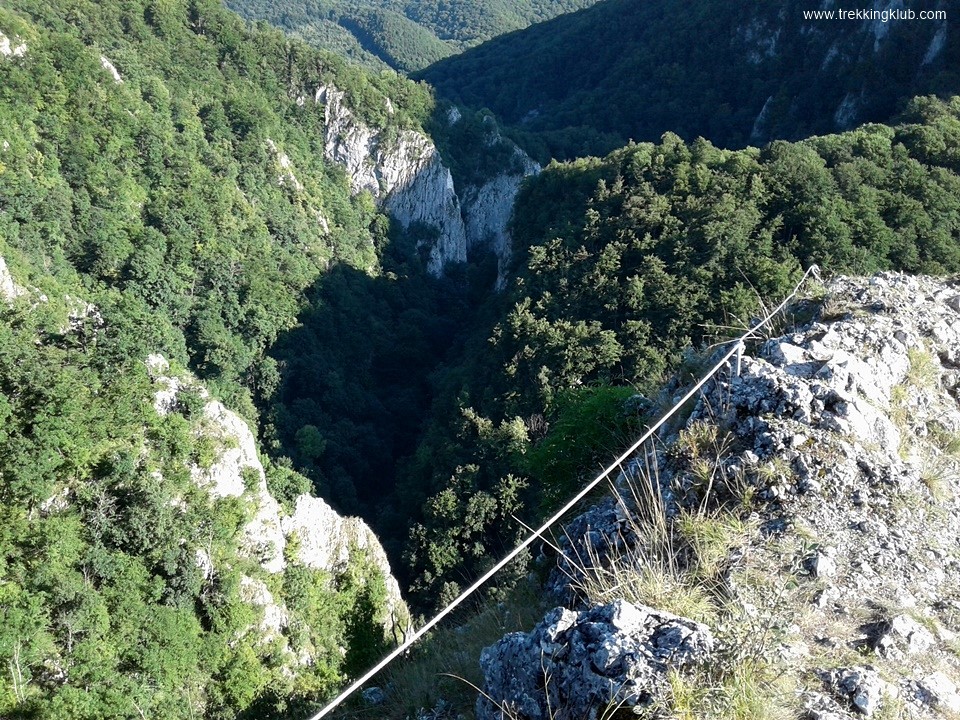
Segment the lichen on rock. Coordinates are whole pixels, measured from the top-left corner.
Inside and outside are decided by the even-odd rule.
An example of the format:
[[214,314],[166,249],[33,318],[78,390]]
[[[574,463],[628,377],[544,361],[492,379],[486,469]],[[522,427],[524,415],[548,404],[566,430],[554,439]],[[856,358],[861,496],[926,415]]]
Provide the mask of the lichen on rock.
[[715,642],[711,631],[702,624],[664,612],[619,600],[578,613],[561,607],[551,610],[531,633],[512,633],[483,651],[480,662],[484,677],[484,687],[476,708],[477,720],[498,720],[505,715],[520,720],[576,720],[598,716],[598,711],[610,706],[647,706],[663,698],[668,692],[667,670],[696,667],[709,657]]

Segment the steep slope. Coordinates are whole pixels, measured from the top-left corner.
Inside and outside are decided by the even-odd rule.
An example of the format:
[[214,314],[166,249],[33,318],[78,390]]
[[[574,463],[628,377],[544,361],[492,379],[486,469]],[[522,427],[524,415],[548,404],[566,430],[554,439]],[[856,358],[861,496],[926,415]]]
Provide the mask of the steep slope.
[[249,709],[264,715],[330,691],[405,630],[410,618],[381,546],[364,522],[340,517],[325,502],[302,491],[306,480],[269,462],[264,466],[248,424],[211,395],[188,371],[174,369],[161,355],[129,356],[122,336],[93,305],[63,293],[65,287],[42,277],[40,289],[23,284],[0,258],[0,414],[0,512],[5,530],[0,540],[2,611],[0,654],[10,671],[0,679],[0,712],[6,717],[125,718],[139,716],[230,718]]
[[409,532],[406,557],[416,601],[430,601],[476,571],[523,530],[512,515],[529,524],[595,468],[642,423],[643,404],[623,404],[635,391],[654,393],[664,375],[689,366],[685,348],[729,336],[730,328],[746,327],[758,311],[758,297],[781,297],[796,279],[798,268],[814,263],[836,270],[867,273],[889,268],[943,274],[960,270],[958,103],[921,99],[912,104],[906,123],[893,127],[872,124],[851,132],[793,143],[778,141],[762,150],[723,151],[702,140],[687,145],[670,133],[660,143],[627,146],[606,157],[552,165],[523,188],[515,212],[513,277],[494,309],[467,341],[460,362],[435,375],[433,414],[417,452],[399,471],[397,532],[406,532],[411,516],[418,520]]
[[[837,278],[813,301],[800,302],[791,312],[816,318],[747,351],[737,376],[733,365],[705,388],[688,418],[659,437],[620,477],[621,501],[603,503],[568,525],[556,580],[573,591],[567,602],[607,605],[579,614],[557,608],[532,633],[510,635],[484,653],[485,695],[478,699],[478,717],[493,717],[491,702],[515,708],[517,718],[582,717],[611,703],[648,705],[657,717],[801,717],[819,720],[861,717],[950,718],[960,709],[957,594],[960,583],[960,466],[956,442],[960,428],[956,358],[960,340],[960,296],[955,283],[889,273],[867,278]],[[541,652],[539,673],[505,675],[530,643]],[[637,647],[636,623],[662,628]],[[670,611],[693,613],[711,629],[671,616]],[[654,604],[659,610],[634,609],[630,602]]]
[[[336,514],[283,459],[258,456],[255,419],[282,376],[268,349],[296,324],[308,292],[335,267],[353,268],[367,278],[378,274],[390,224],[367,195],[353,195],[347,173],[324,159],[325,107],[313,101],[317,88],[336,83],[368,127],[398,133],[420,127],[433,105],[428,92],[394,75],[375,78],[268,30],[252,31],[216,3],[49,3],[26,0],[0,7],[0,290],[6,301],[0,309],[0,596],[0,655],[9,671],[0,681],[0,716],[74,718],[281,716],[285,709],[301,713],[363,667],[403,630],[407,615],[381,546],[365,523]],[[384,96],[395,98],[391,114],[384,109]]]
[[[914,94],[960,92],[957,30],[944,1],[926,0],[905,4],[913,12],[939,11],[945,14],[934,20],[807,20],[803,14],[815,6],[795,0],[749,5],[736,1],[690,3],[607,0],[590,8],[493,40],[433,66],[419,74],[445,97],[470,107],[488,107],[525,138],[528,151],[540,159],[605,153],[629,140],[654,140],[669,130],[690,141],[700,135],[723,147],[740,147],[777,138],[794,139],[851,128],[860,122],[887,122]],[[880,0],[866,5],[879,11],[904,8],[904,4]],[[842,7],[830,1],[815,7],[836,10]]]
[[[364,510],[393,485],[393,460],[409,452],[431,401],[426,379],[470,317],[464,298],[473,284],[461,269],[453,279],[434,278],[452,263],[493,249],[498,256],[477,286],[488,293],[511,252],[506,222],[522,178],[538,169],[483,119],[443,111],[438,121],[429,91],[392,73],[373,76],[267,29],[253,30],[217,4],[89,3],[76,8],[27,0],[0,8],[0,233],[26,284],[56,283],[96,305],[125,356],[138,359],[156,353],[195,373],[214,397],[252,423],[265,418],[255,432],[274,455],[290,455],[337,509]],[[330,311],[342,310],[361,338],[349,348],[331,330]],[[442,120],[443,156],[423,130]],[[311,341],[296,344],[301,322]],[[384,342],[402,337],[402,354]],[[398,373],[397,356],[415,362]],[[371,367],[371,383],[359,379]],[[289,353],[273,351],[280,340]],[[344,277],[358,293],[345,291]]]
[[[90,297],[108,313],[155,316],[142,340],[142,354],[158,351],[196,370],[217,394],[252,418],[252,396],[268,394],[277,373],[263,351],[295,322],[303,293],[334,263],[345,263],[375,274],[384,238],[375,238],[371,226],[378,212],[366,199],[352,196],[344,173],[324,160],[324,106],[308,101],[319,87],[336,82],[364,122],[379,130],[416,128],[429,114],[432,101],[425,90],[395,76],[372,77],[270,31],[247,33],[242,21],[212,2],[184,7],[142,3],[119,9],[108,3],[84,5],[79,15],[57,4],[23,1],[0,9],[0,28],[24,52],[0,56],[2,156],[0,234],[48,272],[72,279],[79,272],[87,284],[111,298]],[[394,113],[385,112],[383,94],[395,97]]]

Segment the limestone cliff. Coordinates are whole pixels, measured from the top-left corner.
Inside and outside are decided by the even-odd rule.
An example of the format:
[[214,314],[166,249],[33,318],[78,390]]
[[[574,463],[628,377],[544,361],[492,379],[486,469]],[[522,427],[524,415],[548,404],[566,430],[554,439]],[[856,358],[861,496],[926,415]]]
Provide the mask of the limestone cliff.
[[0,299],[7,301],[12,301],[26,293],[26,290],[16,283],[8,269],[4,258],[0,255]]
[[11,39],[0,31],[0,55],[9,58],[19,58],[24,56],[27,51],[27,45],[15,36]]
[[[317,649],[302,628],[293,627],[294,617],[277,591],[284,586],[291,567],[313,571],[314,582],[325,582],[324,592],[337,594],[342,578],[349,574],[354,584],[383,583],[382,606],[371,608],[371,623],[380,623],[385,638],[401,637],[411,620],[385,553],[374,533],[361,519],[342,517],[321,499],[305,493],[296,498],[289,512],[272,495],[253,433],[245,420],[210,395],[202,383],[185,370],[175,371],[164,357],[155,353],[145,359],[146,373],[152,383],[152,411],[164,419],[176,414],[175,421],[188,423],[193,440],[210,452],[170,471],[169,480],[157,466],[143,472],[158,486],[175,487],[174,477],[182,468],[188,471],[187,485],[196,485],[212,506],[224,499],[235,500],[241,521],[235,533],[225,527],[179,541],[211,593],[217,586],[218,578],[241,560],[240,599],[254,609],[254,619],[243,632],[268,655],[273,652],[290,678],[298,667],[315,663]],[[21,286],[0,255],[0,301],[13,304],[30,300],[27,310],[43,305],[50,313],[62,312],[64,319],[58,331],[63,335],[105,331],[106,323],[97,307],[70,295],[50,299],[38,289]],[[38,505],[44,517],[74,511],[80,490],[68,479],[56,478],[52,495]],[[204,504],[195,491],[185,492],[182,487],[167,504],[182,516],[191,511],[190,504]],[[152,439],[145,437],[139,450],[147,466]],[[231,547],[224,553],[222,542]],[[192,403],[193,411],[184,411]]]
[[498,288],[505,284],[507,266],[512,254],[512,245],[509,227],[515,200],[524,179],[540,172],[540,166],[519,149],[515,147],[516,171],[497,174],[482,184],[468,186],[463,193],[463,215],[466,225],[467,249],[484,248],[493,252],[498,259]]
[[[540,167],[510,142],[516,158],[515,168],[501,173],[479,184],[456,189],[453,177],[434,143],[423,133],[408,129],[393,132],[372,128],[359,119],[345,102],[345,94],[334,86],[326,85],[316,91],[314,100],[325,105],[325,154],[327,159],[344,167],[348,174],[353,192],[368,191],[383,209],[405,228],[416,222],[434,228],[439,235],[429,248],[428,271],[438,276],[448,264],[466,262],[468,251],[484,247],[495,253],[500,262],[502,282],[504,267],[510,256],[510,240],[508,226],[515,198],[524,177],[539,172]],[[451,114],[449,121],[453,124],[459,120],[459,114]],[[497,136],[494,142],[509,142]],[[389,98],[383,98],[390,111]]]
[[[191,472],[194,482],[213,498],[241,498],[253,508],[239,536],[241,555],[255,561],[268,575],[281,575],[290,561],[328,573],[333,579],[345,572],[358,555],[372,563],[382,575],[386,588],[386,607],[383,616],[384,633],[396,637],[406,631],[410,617],[384,551],[372,530],[360,518],[343,518],[320,498],[305,494],[298,496],[292,513],[286,512],[269,491],[263,466],[259,458],[253,434],[245,421],[218,401],[211,398],[203,387],[192,377],[170,373],[170,366],[162,356],[152,354],[146,362],[155,384],[154,408],[163,415],[175,407],[181,392],[195,392],[203,399],[202,417],[193,432],[214,440],[216,449],[214,460],[207,467],[193,466]],[[286,645],[283,633],[287,626],[287,612],[282,602],[277,602],[262,580],[247,577],[240,590],[244,599],[262,609],[263,617],[260,627],[265,642],[278,638]],[[198,563],[211,573],[210,559],[199,547]]]
[[429,251],[428,270],[434,274],[440,274],[446,264],[466,261],[467,245],[459,198],[454,190],[453,180],[449,170],[443,164],[436,148],[425,135],[411,130],[400,130],[394,138],[387,138],[385,132],[370,127],[359,120],[344,102],[344,93],[331,85],[318,88],[314,101],[325,104],[325,154],[327,159],[343,166],[349,175],[353,193],[368,191],[389,214],[406,228],[413,223],[422,223],[436,228],[440,235]]

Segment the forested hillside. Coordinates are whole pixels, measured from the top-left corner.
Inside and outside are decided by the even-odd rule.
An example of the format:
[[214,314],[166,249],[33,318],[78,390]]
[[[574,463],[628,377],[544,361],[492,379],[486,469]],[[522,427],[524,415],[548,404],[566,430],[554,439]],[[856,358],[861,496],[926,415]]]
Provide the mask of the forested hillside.
[[[420,74],[445,97],[468,106],[491,109],[525,139],[525,146],[539,161],[605,153],[629,140],[654,141],[669,130],[690,141],[701,135],[722,147],[738,147],[847,129],[865,121],[888,121],[912,96],[934,92],[946,94],[960,92],[960,47],[956,24],[946,20],[904,21],[861,20],[849,22],[804,20],[803,11],[813,7],[809,2],[747,3],[731,0],[684,3],[669,1],[605,0],[591,7],[496,39],[435,64]],[[948,10],[941,0],[918,0],[905,4],[910,10]],[[889,5],[877,2],[865,4],[883,10]]]
[[[451,97],[502,112],[529,146],[557,157],[618,147],[604,156],[553,164],[524,184],[513,213],[513,248],[492,256],[488,233],[431,276],[425,269],[438,228],[390,218],[331,158],[339,141],[376,188],[401,142],[428,159],[446,208],[463,227],[466,212],[452,186],[482,192],[499,173],[513,182],[507,210],[524,175],[539,169],[505,140],[492,113],[436,103],[431,89],[388,70],[373,74],[259,22],[255,27],[212,0],[9,0],[0,10],[0,654],[0,716],[14,718],[301,717],[382,651],[406,618],[387,616],[387,561],[371,564],[372,535],[353,536],[326,570],[302,560],[329,547],[282,529],[280,543],[242,541],[268,505],[273,521],[318,529],[340,523],[309,491],[373,523],[419,611],[445,601],[643,426],[666,376],[698,371],[692,348],[748,325],[763,300],[780,297],[812,262],[831,272],[960,272],[960,100],[908,94],[953,89],[959,64],[948,26],[804,31],[793,10],[726,3],[676,8],[624,0],[462,4],[379,2],[241,6],[316,41],[399,67],[414,68],[483,39],[574,9],[575,13],[489,43],[428,71]],[[900,109],[898,120],[820,136],[808,135]],[[233,493],[210,491],[227,456],[234,458]],[[736,150],[718,147],[777,136],[807,138]],[[328,134],[334,97],[343,138]]]
[[761,150],[722,151],[702,139],[688,145],[671,133],[658,144],[633,144],[602,158],[552,165],[526,187],[515,210],[516,275],[488,325],[478,328],[459,362],[434,376],[434,417],[417,451],[400,469],[394,533],[411,517],[419,518],[407,541],[405,558],[416,599],[427,604],[449,594],[524,531],[514,515],[528,524],[628,442],[652,404],[635,393],[654,398],[666,373],[684,367],[687,348],[748,326],[760,303],[785,294],[804,267],[816,262],[829,271],[865,274],[886,268],[943,275],[960,269],[960,102],[926,98],[913,101],[902,125],[869,125],[851,132],[792,143],[778,141]]
[[[351,196],[343,171],[323,163],[323,108],[312,101],[315,88],[329,80],[345,90],[352,107],[375,125],[409,126],[428,116],[432,100],[424,90],[395,76],[373,77],[285,39],[278,31],[246,32],[242,21],[213,3],[135,5],[125,10],[108,4],[87,4],[78,12],[60,5],[25,1],[5,9],[3,31],[28,47],[22,57],[4,58],[1,119],[5,142],[0,190],[6,201],[0,224],[4,239],[50,273],[79,274],[90,289],[114,291],[103,305],[118,304],[125,313],[153,317],[136,340],[144,350],[161,351],[188,364],[226,398],[253,417],[252,394],[269,391],[277,372],[263,352],[295,320],[303,292],[335,261],[370,271],[378,266],[377,247],[385,244],[372,228],[376,211],[367,197]],[[382,89],[396,99],[397,111],[389,115],[383,106]]]
[[[433,104],[427,91],[392,74],[374,77],[267,29],[254,32],[216,2],[16,2],[0,7],[0,548],[0,715],[11,718],[272,717],[328,694],[383,648],[384,577],[356,552],[333,565],[307,565],[293,540],[284,546],[279,524],[311,483],[278,457],[259,460],[243,421],[206,395],[208,391],[253,422],[279,382],[281,369],[266,351],[296,323],[311,288],[337,265],[367,277],[379,274],[390,228],[368,195],[352,196],[345,172],[324,162],[324,108],[313,101],[318,85],[335,82],[364,121],[386,130],[420,126]],[[269,522],[275,539],[245,550],[246,527]],[[384,92],[394,99],[391,114],[384,107]]]
[[251,20],[265,20],[319,47],[334,50],[372,68],[389,66],[402,71],[419,70],[461,49],[508,32],[592,5],[597,0],[521,0],[514,2],[506,0],[452,2],[408,0],[283,0],[277,3],[266,0],[227,0],[227,6]]

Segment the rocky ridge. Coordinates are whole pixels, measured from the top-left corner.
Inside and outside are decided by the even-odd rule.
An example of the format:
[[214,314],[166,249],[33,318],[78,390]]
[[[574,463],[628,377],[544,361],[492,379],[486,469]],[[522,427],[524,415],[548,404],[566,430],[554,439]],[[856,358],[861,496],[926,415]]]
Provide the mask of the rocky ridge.
[[[345,167],[354,193],[368,191],[383,209],[405,228],[415,223],[435,228],[439,237],[430,245],[427,270],[438,276],[448,264],[466,262],[468,251],[484,246],[495,253],[499,261],[501,285],[505,277],[505,268],[511,250],[508,226],[515,198],[523,179],[540,171],[539,165],[511,143],[516,158],[515,168],[488,179],[482,184],[458,189],[435,144],[423,133],[408,129],[397,130],[395,135],[369,126],[360,120],[346,104],[345,93],[332,85],[324,85],[315,92],[314,101],[325,105],[325,159]],[[460,120],[459,113],[450,113],[448,121],[453,124]],[[509,142],[498,135],[491,142]],[[384,98],[388,111],[392,114],[389,98]]]
[[[886,273],[870,278],[840,278],[830,283],[821,297],[795,305],[793,314],[814,318],[754,348],[743,357],[739,377],[731,370],[708,383],[688,418],[662,435],[652,456],[656,481],[634,461],[618,483],[655,486],[668,523],[710,507],[710,517],[735,517],[743,536],[729,547],[717,573],[730,609],[716,615],[710,629],[720,637],[713,654],[699,663],[722,674],[736,647],[764,641],[757,658],[790,682],[782,702],[808,720],[844,720],[855,717],[952,718],[960,707],[960,464],[960,287],[950,281]],[[568,525],[561,546],[565,555],[607,566],[646,552],[632,502],[605,500]],[[496,702],[522,708],[525,697],[544,697],[543,679],[511,685],[499,681],[515,656],[509,637],[483,654],[484,690]],[[572,611],[557,609],[523,642],[537,642],[559,677],[618,638],[616,631],[605,632],[583,647],[567,642],[563,659],[543,641],[547,620]],[[594,572],[589,563],[568,562],[553,579],[567,606],[584,607],[583,576]],[[630,681],[626,670],[607,679],[614,685]],[[669,702],[669,692],[646,700],[650,706]],[[666,391],[666,402],[681,389],[676,384]],[[536,718],[537,712],[523,710],[517,718]],[[590,716],[604,707],[594,701]]]
[[[314,570],[323,570],[335,577],[347,569],[355,554],[361,554],[373,563],[384,579],[387,592],[383,630],[391,637],[406,632],[410,616],[384,550],[372,530],[360,518],[343,518],[322,499],[308,494],[297,496],[292,513],[287,513],[269,491],[263,466],[259,459],[253,434],[245,421],[207,393],[193,378],[170,373],[169,363],[160,355],[151,355],[146,362],[155,384],[154,408],[161,414],[169,413],[177,403],[179,393],[186,391],[197,392],[203,399],[203,418],[195,431],[216,440],[216,457],[208,467],[192,466],[191,471],[194,482],[215,498],[236,497],[253,505],[253,514],[241,530],[239,543],[242,555],[254,560],[269,575],[281,574],[291,560]],[[263,580],[246,577],[241,591],[247,601],[261,608],[264,615],[259,630],[266,642],[281,637],[287,622],[287,612],[282,602],[277,602]],[[214,569],[203,549],[197,549],[198,563],[209,575]],[[293,549],[287,548],[293,540]]]

